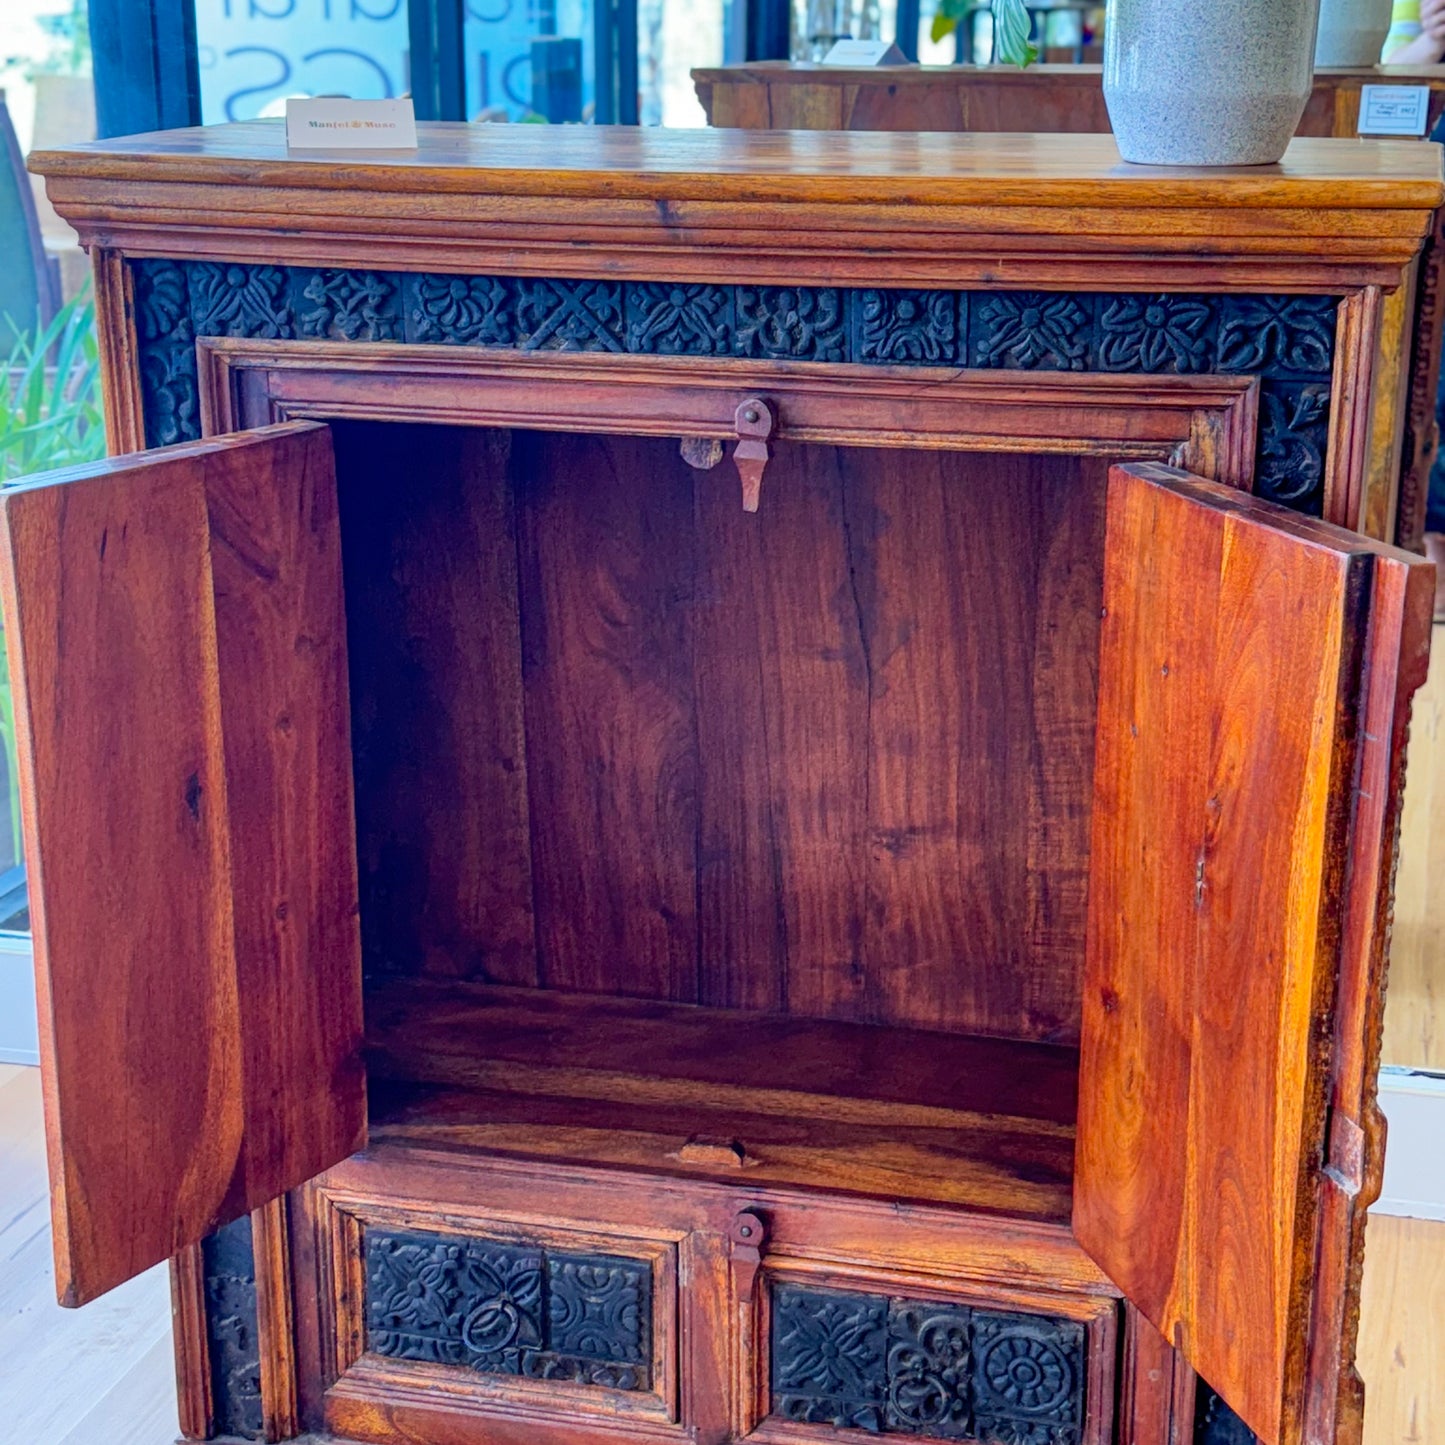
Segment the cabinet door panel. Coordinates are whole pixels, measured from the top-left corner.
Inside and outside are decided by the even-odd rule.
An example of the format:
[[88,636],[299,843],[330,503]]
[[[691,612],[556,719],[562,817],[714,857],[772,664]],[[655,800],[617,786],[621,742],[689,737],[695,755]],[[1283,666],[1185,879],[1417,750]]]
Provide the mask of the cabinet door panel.
[[338,523],[329,432],[303,424],[166,450],[36,479],[0,499],[0,548],[34,927],[58,1291],[63,1303],[81,1304],[343,1158],[362,1142],[364,1119],[355,855]]
[[[1332,1078],[1331,1021],[1341,983],[1370,967],[1367,950],[1346,947],[1345,906],[1386,888],[1387,869],[1362,877],[1354,861],[1378,858],[1388,810],[1373,808],[1357,772],[1375,750],[1396,748],[1401,729],[1360,726],[1367,697],[1408,693],[1394,684],[1417,671],[1428,646],[1430,568],[1416,558],[1160,466],[1116,467],[1110,477],[1074,1224],[1076,1236],[1130,1299],[1269,1445],[1304,1436],[1306,1400],[1337,1385],[1341,1359],[1310,1361],[1312,1291],[1350,1247],[1340,1214],[1320,1209]],[[1334,1381],[1306,1380],[1310,1368],[1333,1373]]]

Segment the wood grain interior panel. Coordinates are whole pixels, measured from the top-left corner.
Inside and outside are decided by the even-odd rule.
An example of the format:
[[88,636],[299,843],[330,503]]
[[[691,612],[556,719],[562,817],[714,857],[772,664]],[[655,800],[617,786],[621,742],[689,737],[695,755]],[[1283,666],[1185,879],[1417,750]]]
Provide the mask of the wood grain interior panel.
[[680,1177],[720,1179],[748,1187],[802,1185],[849,1194],[950,1203],[983,1211],[1059,1223],[1070,1209],[1078,1055],[1059,1046],[653,1002],[417,979],[392,981],[370,998],[369,1047],[373,1138],[580,1164],[600,1163]]
[[1067,1043],[1079,1037],[1105,468],[1097,459],[781,444],[769,465],[760,514],[742,512],[732,464],[694,472],[674,440],[338,423],[351,625],[363,660],[353,685],[364,907],[369,971],[455,977]]
[[516,985],[538,982],[533,913],[530,827],[527,805],[514,511],[509,433],[476,429],[352,424],[334,427],[340,478],[349,630],[364,943],[369,970],[474,975]]

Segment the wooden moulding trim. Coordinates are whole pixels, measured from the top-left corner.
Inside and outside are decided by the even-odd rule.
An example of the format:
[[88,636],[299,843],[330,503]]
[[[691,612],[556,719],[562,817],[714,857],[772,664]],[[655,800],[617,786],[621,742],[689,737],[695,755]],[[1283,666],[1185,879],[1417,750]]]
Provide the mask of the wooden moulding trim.
[[183,1437],[193,1440],[207,1440],[213,1433],[214,1410],[211,1386],[203,1260],[201,1246],[197,1244],[188,1247],[173,1257],[170,1268],[173,1330],[179,1424]]
[[1134,1307],[1124,1305],[1124,1318],[1118,1438],[1129,1445],[1194,1445],[1194,1424],[1196,1376],[1160,1333]]
[[778,440],[937,448],[1106,455],[1112,458],[1165,458],[1200,475],[1245,489],[1252,483],[1258,413],[1258,382],[1250,376],[1151,377],[1056,373],[995,373],[970,370],[522,352],[421,345],[259,341],[206,338],[197,343],[202,429],[211,435],[284,418],[428,421],[648,435],[729,438],[738,404],[758,394],[776,405]]
[[397,224],[395,234],[306,233],[293,217],[278,216],[262,226],[201,230],[183,213],[172,224],[122,225],[108,218],[80,225],[87,244],[123,250],[128,257],[402,271],[549,277],[587,274],[610,279],[710,283],[740,276],[755,285],[974,287],[1108,291],[1193,291],[1212,294],[1344,292],[1364,284],[1393,287],[1420,248],[1416,237],[1389,243],[1341,238],[1265,238],[1229,244],[1194,234],[1147,238],[1147,246],[1110,233],[1090,237],[1071,216],[1050,218],[1061,234],[1021,238],[979,227],[897,239],[866,230],[844,231],[832,217],[784,215],[747,233],[720,233],[699,227],[564,228],[541,225],[516,236],[479,223],[457,223],[455,237],[447,237],[445,225],[418,237],[416,224]]
[[458,1402],[444,1399],[434,1377],[403,1379],[366,1359],[327,1393],[326,1426],[331,1433],[346,1440],[401,1445],[424,1441],[429,1445],[474,1445],[483,1438],[491,1445],[534,1445],[542,1438],[555,1445],[674,1445],[698,1440],[692,1429],[632,1414],[614,1416],[566,1417],[558,1411],[555,1398],[530,1404],[512,1400]]
[[298,1433],[296,1354],[291,1288],[291,1262],[285,1197],[278,1198],[252,1212],[252,1227],[257,1306],[257,1321],[263,1422],[268,1442],[290,1439]]
[[1415,313],[1419,258],[1406,271],[1406,283],[1384,294],[1377,323],[1368,451],[1359,517],[1359,531],[1376,540],[1393,542],[1396,532],[1404,438],[1410,396],[1412,355],[1409,329]]
[[1360,531],[1368,470],[1371,422],[1371,402],[1377,355],[1376,340],[1382,312],[1382,292],[1378,286],[1369,286],[1341,300],[1333,365],[1332,392],[1324,486],[1323,519],[1352,531]]
[[[1017,1284],[1118,1298],[1118,1290],[1080,1248],[1066,1225],[1033,1224],[927,1206],[896,1206],[877,1200],[833,1198],[821,1209],[814,1196],[802,1191],[763,1189],[748,1192],[749,1207],[767,1212],[769,1249],[843,1268],[898,1268],[947,1278],[987,1283],[1006,1276]],[[490,1216],[543,1225],[562,1218],[644,1235],[637,1222],[638,1188],[646,1188],[652,1224],[675,1238],[698,1231],[725,1232],[738,1208],[738,1186],[701,1180],[622,1177],[609,1170],[577,1167],[560,1180],[552,1164],[488,1155],[485,1164],[485,1206]],[[376,1143],[363,1158],[349,1159],[324,1175],[325,1190],[340,1206],[362,1210],[384,1199],[389,1207],[417,1211],[469,1211],[482,1207],[477,1157],[441,1150]]]
[[139,372],[132,359],[138,355],[135,321],[132,269],[117,251],[96,248],[91,256],[96,310],[96,324],[106,433],[109,454],[113,456],[145,450],[144,418]]

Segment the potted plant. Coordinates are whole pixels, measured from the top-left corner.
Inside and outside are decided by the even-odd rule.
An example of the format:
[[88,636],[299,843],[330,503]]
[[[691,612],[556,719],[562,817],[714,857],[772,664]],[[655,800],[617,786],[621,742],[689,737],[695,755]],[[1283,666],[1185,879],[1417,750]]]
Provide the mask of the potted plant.
[[[994,54],[997,61],[1022,67],[1032,63],[1037,57],[1038,51],[1031,38],[1031,17],[1024,0],[992,0],[991,7],[994,19]],[[977,0],[939,0],[930,31],[935,42],[943,41],[964,19],[970,11],[981,8]]]

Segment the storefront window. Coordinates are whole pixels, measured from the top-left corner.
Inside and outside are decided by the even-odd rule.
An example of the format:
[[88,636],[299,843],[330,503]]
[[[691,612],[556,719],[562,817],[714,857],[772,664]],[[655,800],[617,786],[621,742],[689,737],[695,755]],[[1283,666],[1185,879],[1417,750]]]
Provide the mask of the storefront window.
[[[93,307],[88,286],[88,265],[74,234],[49,205],[40,182],[26,173],[23,160],[30,151],[94,138],[95,114],[87,9],[84,0],[7,0],[0,8],[0,257],[0,486],[37,472],[90,460],[104,455]],[[5,654],[0,649],[0,1060],[33,1061],[36,1047],[32,976],[29,958],[29,916],[15,771],[15,712]]]
[[282,115],[287,96],[345,95],[360,99],[386,99],[409,93],[407,0],[195,0],[203,122],[207,124]]

